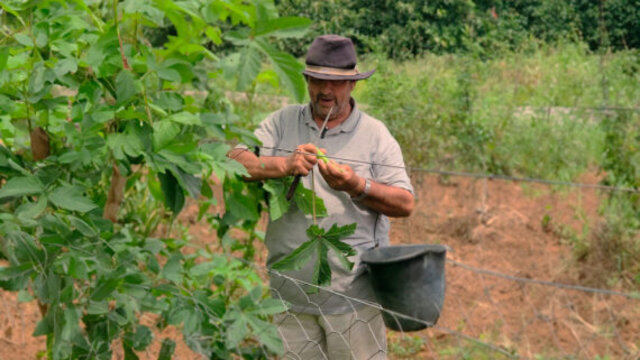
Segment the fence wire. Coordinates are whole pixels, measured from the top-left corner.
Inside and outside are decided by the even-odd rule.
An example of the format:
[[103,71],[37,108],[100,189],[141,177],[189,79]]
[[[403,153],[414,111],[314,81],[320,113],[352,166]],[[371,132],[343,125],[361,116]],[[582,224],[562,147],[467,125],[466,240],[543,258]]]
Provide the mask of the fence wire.
[[[573,187],[580,188],[595,189],[614,192],[619,192],[640,193],[640,189],[634,188],[594,184],[580,183],[548,179],[543,179],[528,177],[521,177],[498,174],[466,172],[417,167],[402,166],[374,163],[355,159],[326,155],[326,157],[332,160],[349,164],[365,164],[377,166],[384,166],[398,168],[403,168],[410,172],[416,172],[449,176],[455,176],[482,179],[496,179],[517,182],[523,182]],[[285,153],[295,153],[296,149],[287,149],[275,147],[260,146],[261,149],[273,150]],[[304,155],[317,156],[317,154],[303,152]]]

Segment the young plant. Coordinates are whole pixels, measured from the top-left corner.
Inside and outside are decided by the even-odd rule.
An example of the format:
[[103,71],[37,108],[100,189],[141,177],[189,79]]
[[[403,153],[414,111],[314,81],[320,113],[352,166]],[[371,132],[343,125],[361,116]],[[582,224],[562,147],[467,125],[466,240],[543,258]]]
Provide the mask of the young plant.
[[[343,226],[333,224],[330,229],[326,230],[317,225],[317,217],[326,216],[327,211],[321,198],[316,196],[313,169],[311,175],[312,190],[299,186],[294,194],[294,199],[303,213],[312,215],[313,223],[307,229],[306,234],[309,240],[303,243],[289,254],[272,265],[272,269],[281,271],[294,270],[299,270],[315,256],[315,260],[311,284],[321,286],[330,286],[332,273],[328,256],[329,250],[333,250],[343,268],[351,270],[354,264],[347,258],[356,255],[356,251],[348,244],[341,240],[353,234],[356,228],[356,223]],[[287,209],[288,207],[282,203],[284,196],[284,189],[289,188],[283,185],[279,190],[271,192],[273,196],[270,202],[278,210],[277,214],[271,213],[273,221],[282,214],[279,209]],[[328,164],[331,162],[321,150],[317,150],[318,158]],[[318,287],[312,287],[307,291],[311,293],[318,293]],[[276,190],[272,182],[265,187],[270,190]],[[307,199],[312,200],[309,208]],[[285,199],[283,203],[287,204]]]

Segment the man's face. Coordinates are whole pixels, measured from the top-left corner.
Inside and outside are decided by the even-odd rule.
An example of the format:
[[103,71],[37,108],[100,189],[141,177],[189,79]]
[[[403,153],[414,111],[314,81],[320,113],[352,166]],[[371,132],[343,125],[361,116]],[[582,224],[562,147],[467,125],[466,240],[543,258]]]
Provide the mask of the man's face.
[[350,106],[349,101],[355,85],[355,80],[322,80],[311,77],[307,77],[308,89],[314,117],[323,121],[329,111],[333,106],[333,110],[330,119],[345,117],[350,113]]

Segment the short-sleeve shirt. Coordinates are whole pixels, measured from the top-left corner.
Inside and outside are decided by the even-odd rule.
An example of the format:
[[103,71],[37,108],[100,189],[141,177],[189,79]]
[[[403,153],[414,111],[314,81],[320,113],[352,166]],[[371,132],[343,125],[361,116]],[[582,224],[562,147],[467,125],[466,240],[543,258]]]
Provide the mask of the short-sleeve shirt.
[[[400,147],[383,123],[359,110],[351,98],[352,112],[344,122],[326,132],[323,138],[318,137],[318,126],[312,117],[310,105],[290,105],[272,114],[260,123],[254,134],[262,143],[260,156],[289,156],[298,145],[313,142],[317,147],[327,149],[326,155],[339,163],[345,163],[352,167],[356,174],[379,183],[401,188],[413,193],[413,189],[406,171]],[[294,311],[313,314],[340,314],[354,311],[361,304],[348,300],[352,297],[371,302],[375,300],[365,267],[360,262],[360,254],[368,249],[389,244],[389,219],[384,215],[350,198],[348,193],[330,188],[318,171],[313,171],[316,195],[323,199],[329,216],[318,219],[318,226],[328,229],[334,224],[341,226],[357,223],[355,233],[343,240],[354,248],[358,254],[348,259],[355,263],[352,271],[345,268],[329,250],[329,260],[332,272],[331,291],[321,291],[313,296],[307,293],[308,288],[304,283],[311,283],[315,256],[301,270],[284,272],[285,277],[272,273],[271,280],[272,296],[288,301]],[[267,260],[268,266],[280,260],[307,240],[306,230],[313,222],[312,217],[305,214],[293,203],[289,210],[281,217],[274,221],[270,220],[266,231],[265,242],[269,252]],[[311,187],[311,175],[302,178],[299,186]],[[343,293],[347,298],[336,295],[331,292]],[[288,278],[298,279],[303,282],[293,281]]]

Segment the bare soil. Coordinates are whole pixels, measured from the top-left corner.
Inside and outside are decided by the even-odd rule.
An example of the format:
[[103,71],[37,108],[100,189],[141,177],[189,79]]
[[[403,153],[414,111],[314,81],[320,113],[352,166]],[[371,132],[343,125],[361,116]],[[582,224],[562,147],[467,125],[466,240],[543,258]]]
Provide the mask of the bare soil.
[[[411,218],[392,219],[392,244],[439,243],[450,247],[446,272],[447,288],[443,311],[436,327],[415,333],[388,332],[390,358],[432,359],[445,358],[501,358],[501,352],[517,354],[522,358],[565,358],[590,359],[607,356],[613,359],[638,359],[640,349],[640,301],[620,296],[523,281],[527,279],[552,283],[587,286],[624,292],[639,290],[611,275],[609,261],[577,260],[570,242],[585,240],[589,235],[583,235],[583,228],[597,229],[602,220],[598,212],[603,195],[592,189],[572,188],[552,188],[546,185],[514,183],[506,181],[434,176],[416,172],[411,178],[416,188],[417,206]],[[35,359],[45,350],[45,338],[30,336],[41,314],[34,302],[19,303],[14,293],[1,292],[0,301],[0,359]],[[215,232],[204,223],[195,221],[197,210],[191,203],[180,219],[190,224],[190,233],[195,241],[214,244]],[[178,343],[175,359],[201,359],[181,342],[178,329],[169,328],[162,333],[156,333],[156,338],[171,337]],[[156,359],[160,344],[155,343],[148,351],[140,354],[141,358]],[[598,183],[596,174],[586,174],[580,181],[584,183]],[[149,317],[142,320],[151,325],[154,319]],[[506,275],[486,274],[482,269]],[[123,358],[117,351],[113,358]],[[262,253],[256,261],[264,261]]]

